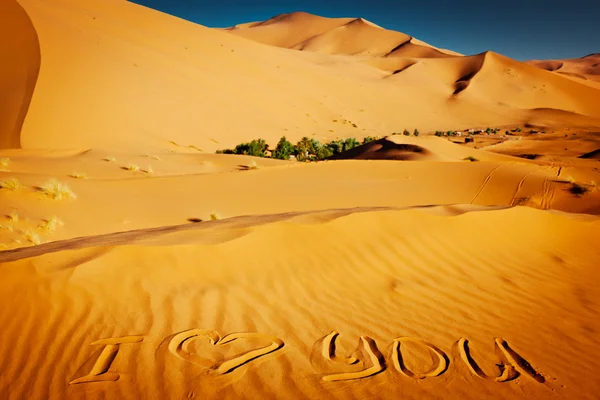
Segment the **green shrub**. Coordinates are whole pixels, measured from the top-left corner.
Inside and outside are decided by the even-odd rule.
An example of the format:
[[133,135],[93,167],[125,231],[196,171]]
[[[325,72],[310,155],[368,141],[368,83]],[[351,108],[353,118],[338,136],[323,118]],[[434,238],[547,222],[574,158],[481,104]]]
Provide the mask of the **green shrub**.
[[379,139],[378,137],[366,136],[368,137],[363,138],[362,145],[375,141]]
[[415,129],[413,133],[413,134],[415,137],[419,136],[420,132],[417,130],[419,129]]
[[243,143],[236,146],[233,153],[238,154],[247,155],[259,157],[265,157],[268,149],[268,145],[266,143],[263,139],[256,139],[258,140],[253,140],[249,143]]
[[436,134],[434,135],[439,137],[443,136],[444,133],[440,131],[436,131],[435,133]]
[[352,149],[361,145],[355,138],[347,138],[344,142],[344,151],[348,151],[348,150]]
[[287,160],[296,153],[296,147],[283,136],[279,141],[275,149],[272,154],[272,157],[278,159]]
[[403,131],[403,135],[408,136],[410,136],[410,132],[406,129]]

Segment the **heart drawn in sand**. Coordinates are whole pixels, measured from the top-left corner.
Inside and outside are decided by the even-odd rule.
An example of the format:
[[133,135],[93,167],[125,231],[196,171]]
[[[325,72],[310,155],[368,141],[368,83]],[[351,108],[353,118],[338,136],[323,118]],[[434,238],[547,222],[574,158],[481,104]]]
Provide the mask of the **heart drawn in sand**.
[[[230,372],[243,365],[253,360],[273,352],[283,347],[284,342],[276,337],[255,332],[232,333],[221,337],[219,333],[211,330],[197,329],[193,329],[176,334],[170,342],[168,348],[170,352],[179,358],[190,362],[201,367],[206,368],[209,372],[221,375]],[[212,345],[219,346],[223,346],[238,340],[259,339],[271,342],[268,346],[252,349],[219,362],[204,358],[188,350],[190,343],[199,338],[207,338]]]

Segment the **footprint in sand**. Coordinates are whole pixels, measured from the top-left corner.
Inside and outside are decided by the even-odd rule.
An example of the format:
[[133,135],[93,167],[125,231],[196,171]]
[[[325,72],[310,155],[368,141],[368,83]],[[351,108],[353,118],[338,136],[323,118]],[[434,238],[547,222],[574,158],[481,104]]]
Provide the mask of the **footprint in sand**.
[[[220,375],[228,373],[247,363],[258,358],[274,352],[284,346],[284,342],[276,337],[264,334],[254,332],[238,333],[234,333],[221,337],[216,331],[199,329],[193,329],[176,334],[171,340],[168,346],[169,351],[177,357],[190,362],[201,367],[206,368],[208,372]],[[217,346],[223,346],[238,340],[258,339],[271,342],[267,346],[247,351],[224,360],[220,362],[203,358],[194,353],[189,351],[188,347],[192,341],[203,338],[208,339],[211,344]]]

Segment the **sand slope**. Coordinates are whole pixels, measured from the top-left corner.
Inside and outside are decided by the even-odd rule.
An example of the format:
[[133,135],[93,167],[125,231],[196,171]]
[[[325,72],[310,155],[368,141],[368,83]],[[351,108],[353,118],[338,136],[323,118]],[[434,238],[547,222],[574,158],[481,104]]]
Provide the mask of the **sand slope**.
[[[467,57],[450,56],[401,33],[387,31],[363,19],[327,19],[296,12],[226,30],[208,29],[120,0],[18,0],[32,22],[17,4],[5,1],[0,7],[1,34],[0,54],[16,61],[0,65],[0,88],[11,87],[0,95],[1,147],[24,147],[0,152],[0,399],[431,399],[595,399],[600,391],[599,251],[595,238],[600,238],[599,91],[586,80],[547,71],[490,52]],[[384,137],[323,162],[307,163],[212,153],[261,136],[273,146],[282,134],[295,141],[304,136],[324,140],[371,135]],[[474,136],[474,142],[430,136],[434,130],[498,127],[517,127],[524,131]],[[54,199],[47,184],[52,178],[69,187],[58,192],[65,197]],[[40,72],[23,128],[19,129],[38,68]],[[390,135],[419,128],[421,136]]]
[[[600,235],[598,220],[582,221],[566,216],[526,208],[460,213],[448,217],[421,211],[389,211],[330,215],[262,224],[256,219],[241,230],[224,221],[195,226],[203,229],[163,234],[146,243],[142,232],[136,244],[96,242],[91,237],[83,249],[41,255],[0,265],[0,292],[11,298],[13,306],[1,309],[2,332],[1,365],[0,392],[10,398],[266,398],[470,398],[593,398],[600,388],[594,371],[600,366],[597,334],[600,291],[588,282],[597,279],[598,248],[587,239]],[[476,364],[467,365],[460,354],[467,348]],[[508,366],[501,382],[494,381],[503,363]],[[258,358],[240,365],[250,350]],[[253,332],[251,337],[236,339],[230,334]],[[98,360],[104,361],[94,375],[89,376]],[[101,353],[111,341],[122,344]],[[357,357],[355,364],[347,364],[345,357]],[[436,346],[429,351],[419,340]]]
[[[43,242],[97,234],[178,225],[196,218],[207,221],[213,212],[225,217],[360,207],[408,207],[430,205],[469,204],[491,206],[527,205],[538,208],[600,215],[600,192],[595,184],[600,183],[600,172],[591,168],[567,168],[555,163],[544,163],[460,146],[436,137],[407,138],[403,136],[392,136],[386,140],[399,145],[409,145],[424,149],[417,161],[361,160],[360,154],[349,153],[351,159],[307,164],[275,160],[255,159],[258,169],[246,170],[254,158],[231,155],[175,154],[137,154],[109,153],[97,150],[48,154],[41,152],[4,152],[0,155],[11,156],[11,172],[0,172],[0,181],[12,177],[18,178],[25,188],[14,192],[6,189],[0,189],[3,213],[19,212],[20,220],[12,223],[5,218],[2,223],[13,230],[0,230],[0,238],[8,249],[30,245],[21,232],[33,227]],[[36,188],[44,184],[52,176],[70,187],[77,196],[75,200],[54,201],[44,198]],[[54,215],[65,222],[64,226],[48,233],[35,228]],[[568,192],[573,181],[590,189],[581,197]],[[76,179],[68,176],[75,172],[85,173],[87,179]],[[139,164],[141,171],[130,171],[126,169],[130,163]],[[374,149],[373,144],[355,150],[366,153]],[[117,157],[115,162],[103,161],[108,156]],[[151,174],[144,172],[149,165],[153,166]],[[475,162],[467,161],[466,157],[474,157]]]
[[600,53],[591,54],[584,57],[571,59],[559,60],[533,60],[527,62],[531,64],[543,69],[585,80],[600,81]]
[[314,15],[304,12],[294,12],[287,14],[282,14],[265,21],[238,25],[226,29],[230,33],[262,43],[280,47],[329,54],[362,55],[370,55],[380,57],[390,56],[417,57],[446,57],[460,54],[446,50],[437,49],[404,33],[384,29],[374,23],[361,18],[327,18]]
[[[221,30],[208,29],[128,2],[113,0],[19,0],[29,14],[39,35],[43,62],[29,112],[22,130],[21,143],[24,148],[64,148],[117,147],[135,149],[142,143],[158,152],[172,148],[172,142],[184,147],[194,146],[208,153],[260,136],[274,145],[282,135],[296,141],[304,136],[325,140],[351,136],[384,135],[407,128],[428,131],[523,123],[530,118],[531,109],[546,108],[567,111],[599,118],[597,102],[582,104],[599,91],[566,78],[497,56],[481,55],[470,58],[420,58],[335,55],[295,51],[254,42]],[[352,20],[336,28],[330,26],[331,21],[311,17],[307,26],[326,35],[335,31],[352,32],[354,51],[364,51],[371,34],[379,52],[389,51],[406,39],[401,34],[377,28],[362,20]],[[468,89],[455,95],[461,80],[468,80],[469,73],[476,73]],[[290,43],[307,39],[290,28]],[[285,19],[256,27],[265,29],[287,23]],[[338,46],[335,38],[324,40],[322,46]],[[510,78],[504,70],[508,69],[527,79]],[[342,120],[352,121],[356,126],[340,124]],[[540,92],[544,84],[548,87],[547,94]]]
[[5,0],[0,5],[0,60],[3,60],[0,64],[0,148],[16,148],[20,146],[20,137],[22,125],[28,110],[40,67],[40,49],[37,34],[28,16],[21,6],[14,0]]

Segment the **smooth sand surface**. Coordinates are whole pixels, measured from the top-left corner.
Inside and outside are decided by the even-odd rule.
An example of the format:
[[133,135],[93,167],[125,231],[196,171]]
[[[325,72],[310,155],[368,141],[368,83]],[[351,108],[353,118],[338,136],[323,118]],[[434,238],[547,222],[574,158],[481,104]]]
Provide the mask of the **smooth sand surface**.
[[[1,54],[15,61],[0,65],[0,85],[11,88],[0,95],[0,253],[0,399],[539,399],[596,399],[600,390],[600,288],[598,282],[600,222],[600,115],[599,90],[588,80],[548,71],[490,52],[467,57],[433,47],[403,33],[387,31],[362,18],[330,19],[297,12],[227,29],[210,29],[120,0],[18,0],[0,6]],[[382,138],[322,162],[309,163],[213,153],[262,136],[273,146],[283,134],[294,142],[304,136],[322,140],[373,135]],[[435,129],[502,128],[492,135],[435,137]],[[419,137],[402,135],[404,129],[420,129]]]
[[[433,51],[432,47],[411,42],[398,48],[399,54],[381,57],[411,37],[376,27],[361,19],[324,20],[302,15],[265,25],[274,37],[285,39],[285,46],[306,38],[305,27],[314,25],[308,34],[325,30],[308,45],[333,51],[299,51],[258,43],[222,29],[210,29],[121,0],[18,0],[31,18],[39,37],[43,63],[20,139],[22,147],[34,149],[111,147],[135,149],[141,146],[162,150],[173,142],[210,152],[261,136],[274,145],[283,134],[295,142],[305,135],[328,141],[340,137],[384,136],[404,129],[428,131],[522,124],[540,109],[566,112],[581,118],[600,119],[599,88],[490,52],[468,57],[415,58],[427,55],[409,50],[419,46]],[[342,124],[343,119],[355,124]]]

